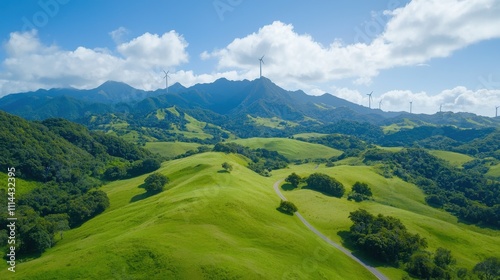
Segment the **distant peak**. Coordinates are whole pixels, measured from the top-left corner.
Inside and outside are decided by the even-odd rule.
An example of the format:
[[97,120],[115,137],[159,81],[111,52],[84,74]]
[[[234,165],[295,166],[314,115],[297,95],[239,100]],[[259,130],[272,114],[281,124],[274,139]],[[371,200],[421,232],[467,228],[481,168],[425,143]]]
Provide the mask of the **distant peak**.
[[101,87],[107,85],[127,85],[128,87],[128,84],[121,82],[110,80],[109,80],[105,82],[98,87]]
[[127,84],[123,82],[114,81],[108,80],[95,89],[99,90],[108,91],[113,91],[117,90],[121,91],[128,90],[133,90],[134,88]]

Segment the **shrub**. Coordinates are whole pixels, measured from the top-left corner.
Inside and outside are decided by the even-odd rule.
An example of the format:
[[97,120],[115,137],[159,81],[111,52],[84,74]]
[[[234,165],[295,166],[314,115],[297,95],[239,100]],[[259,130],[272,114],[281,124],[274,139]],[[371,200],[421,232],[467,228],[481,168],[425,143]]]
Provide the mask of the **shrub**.
[[168,183],[169,181],[168,177],[162,174],[158,173],[153,173],[146,178],[144,182],[145,183],[144,187],[148,193],[157,193],[163,191],[164,185]]
[[280,205],[278,209],[285,213],[292,215],[293,215],[293,213],[298,211],[298,209],[293,203],[289,201],[285,201],[281,200]]
[[500,259],[496,257],[490,257],[485,260],[479,263],[474,266],[473,271],[481,280],[485,279],[499,279],[500,277]]
[[353,200],[357,202],[370,199],[372,197],[372,193],[370,188],[369,187],[366,183],[356,182],[353,186],[351,191],[348,196],[348,200]]
[[231,172],[233,168],[234,167],[230,164],[226,162],[225,161],[222,165],[222,168],[228,172]]

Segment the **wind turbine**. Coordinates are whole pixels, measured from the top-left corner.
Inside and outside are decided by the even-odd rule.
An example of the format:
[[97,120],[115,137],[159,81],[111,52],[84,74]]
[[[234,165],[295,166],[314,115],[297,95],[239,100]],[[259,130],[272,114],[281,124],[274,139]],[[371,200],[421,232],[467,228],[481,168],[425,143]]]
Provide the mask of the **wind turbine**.
[[382,99],[381,101],[380,99],[379,104],[379,105],[378,109],[381,110]]
[[500,108],[500,106],[496,106],[495,108],[496,110],[495,117],[498,117],[498,108]]
[[442,108],[443,104],[440,104],[440,107],[439,112],[442,112]]
[[168,76],[169,71],[165,72],[165,70],[162,71],[165,73],[164,79],[166,80],[166,88],[168,94],[168,82],[169,74]]
[[369,94],[367,94],[369,97],[369,107],[371,110],[371,103],[373,91]]
[[410,115],[412,112],[412,103],[414,102],[410,101],[409,104],[410,102]]
[[264,55],[259,59],[260,65],[260,78],[262,78],[262,64],[265,64],[263,60],[264,56]]

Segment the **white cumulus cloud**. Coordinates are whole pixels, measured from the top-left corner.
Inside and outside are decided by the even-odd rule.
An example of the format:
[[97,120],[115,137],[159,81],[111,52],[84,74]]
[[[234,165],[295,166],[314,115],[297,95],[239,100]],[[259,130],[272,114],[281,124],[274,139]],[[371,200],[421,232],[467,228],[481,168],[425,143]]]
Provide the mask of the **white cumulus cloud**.
[[[463,112],[472,112],[476,114],[491,117],[495,116],[495,107],[500,105],[500,89],[496,90],[484,89],[473,90],[460,86],[451,89],[444,90],[435,94],[431,94],[424,91],[417,92],[413,92],[409,90],[393,90],[385,92],[381,94],[373,93],[373,100],[371,104],[374,109],[378,108],[380,101],[382,111],[404,111],[408,112],[410,108],[409,102],[412,102],[412,112],[415,113],[433,114],[439,111],[441,106],[442,111]],[[363,94],[356,90],[347,88],[332,88],[331,93],[336,96],[361,105],[368,107],[369,103],[367,94]]]
[[64,50],[54,45],[49,46],[42,43],[38,37],[37,30],[26,32],[14,32],[10,34],[10,38],[4,45],[8,57],[2,63],[3,70],[0,74],[0,95],[16,92],[56,87],[94,88],[107,80],[115,80],[125,82],[135,87],[145,89],[155,89],[162,86],[160,72],[162,68],[173,68],[188,62],[189,58],[186,49],[188,45],[182,36],[173,31],[161,35],[146,33],[125,43],[119,44],[116,48],[118,53],[114,55],[111,50],[100,48],[92,49],[81,46],[73,50]]
[[[337,40],[326,46],[318,42],[308,34],[298,34],[292,25],[277,21],[263,27],[259,31],[234,40],[224,48],[210,52],[205,51],[201,54],[202,59],[217,58],[219,69],[236,69],[242,73],[258,76],[258,58],[265,54],[266,60],[264,75],[284,85],[302,82],[320,82],[350,79],[356,84],[369,84],[372,78],[377,76],[381,70],[405,66],[420,66],[434,58],[446,57],[456,51],[481,41],[500,37],[500,0],[488,0],[466,1],[460,0],[413,0],[403,7],[383,13],[388,17],[386,24],[378,22],[382,31],[368,42],[359,42],[346,45]],[[365,33],[357,36],[371,39]]]

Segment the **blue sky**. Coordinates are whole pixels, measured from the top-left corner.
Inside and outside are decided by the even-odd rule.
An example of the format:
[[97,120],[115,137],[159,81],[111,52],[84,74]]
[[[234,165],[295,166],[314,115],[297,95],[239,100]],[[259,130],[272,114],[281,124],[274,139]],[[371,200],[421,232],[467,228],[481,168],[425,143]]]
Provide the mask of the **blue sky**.
[[161,70],[170,70],[170,83],[179,82],[185,86],[212,81],[222,77],[234,80],[258,78],[259,72],[258,57],[265,55],[264,75],[286,89],[302,89],[309,94],[321,94],[327,92],[363,105],[368,106],[367,93],[374,91],[374,108],[381,102],[382,109],[395,111],[408,110],[412,100],[414,113],[435,113],[443,103],[443,110],[472,112],[492,117],[500,103],[500,0],[437,0],[415,1],[392,0],[380,1],[366,0],[352,1],[228,0],[147,1],[49,0],[24,1],[2,0],[0,4],[0,41],[0,95],[43,88],[60,87],[93,88],[107,80],[123,81],[135,87],[149,90],[164,87]]

